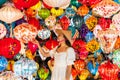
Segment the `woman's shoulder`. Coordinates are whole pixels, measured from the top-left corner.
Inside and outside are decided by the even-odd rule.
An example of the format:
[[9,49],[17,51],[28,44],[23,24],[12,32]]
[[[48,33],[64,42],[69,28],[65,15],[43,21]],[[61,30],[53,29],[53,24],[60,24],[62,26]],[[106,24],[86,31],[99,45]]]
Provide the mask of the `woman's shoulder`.
[[68,52],[72,51],[73,53],[74,49],[72,47],[68,47],[67,50]]

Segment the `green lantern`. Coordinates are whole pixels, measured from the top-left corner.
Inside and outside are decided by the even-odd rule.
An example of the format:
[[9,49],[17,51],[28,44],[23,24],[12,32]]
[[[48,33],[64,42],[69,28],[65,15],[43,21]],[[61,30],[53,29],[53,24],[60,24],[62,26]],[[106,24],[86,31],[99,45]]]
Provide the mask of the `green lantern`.
[[71,0],[71,5],[77,7],[77,8],[82,5],[77,1],[79,0]]
[[38,11],[38,14],[41,18],[45,19],[50,16],[50,11],[48,9],[44,8],[42,8],[42,9]]

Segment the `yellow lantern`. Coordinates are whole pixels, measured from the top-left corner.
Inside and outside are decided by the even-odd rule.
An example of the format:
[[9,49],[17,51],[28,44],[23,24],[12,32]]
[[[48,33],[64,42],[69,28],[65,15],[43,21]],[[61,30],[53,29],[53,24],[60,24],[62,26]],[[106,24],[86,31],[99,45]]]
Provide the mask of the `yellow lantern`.
[[41,5],[41,1],[38,2],[38,3],[31,7],[31,9],[35,10],[39,10],[40,9],[42,4]]
[[57,16],[59,16],[63,14],[64,12],[65,11],[61,8],[52,8],[51,11],[52,15]]
[[90,73],[87,69],[84,69],[80,72],[82,73],[78,76],[80,80],[86,80]]
[[35,59],[34,58],[36,54],[33,55],[31,51],[31,50],[28,49],[26,52],[26,54],[27,58],[31,59]]
[[14,60],[9,60],[8,63],[7,70],[13,71],[13,66],[15,62]]

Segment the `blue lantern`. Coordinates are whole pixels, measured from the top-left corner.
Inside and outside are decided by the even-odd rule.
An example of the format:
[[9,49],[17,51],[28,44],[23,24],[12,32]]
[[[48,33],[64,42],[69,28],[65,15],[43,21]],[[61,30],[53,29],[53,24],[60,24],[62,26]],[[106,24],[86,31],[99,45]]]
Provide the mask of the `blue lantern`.
[[90,31],[86,34],[85,39],[87,42],[88,42],[94,38],[94,34]]
[[0,72],[1,72],[6,69],[8,62],[6,58],[2,56],[0,56]]
[[65,13],[67,17],[72,18],[75,14],[75,10],[72,8],[68,7],[67,9],[66,7]]

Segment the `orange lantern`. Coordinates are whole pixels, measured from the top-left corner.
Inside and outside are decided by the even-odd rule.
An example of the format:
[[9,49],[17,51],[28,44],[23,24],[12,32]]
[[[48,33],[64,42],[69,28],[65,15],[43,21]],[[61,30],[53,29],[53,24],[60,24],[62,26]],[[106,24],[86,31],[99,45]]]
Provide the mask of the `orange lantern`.
[[83,5],[79,7],[77,11],[77,13],[81,16],[85,16],[87,13],[88,15],[89,9],[86,5]]
[[76,60],[74,63],[74,65],[75,69],[79,72],[77,73],[81,73],[81,72],[85,67],[85,61],[83,60]]
[[29,17],[35,17],[37,13],[37,11],[31,8],[28,8],[25,12],[26,16]]
[[72,74],[73,80],[76,80],[76,78],[78,74],[77,70],[73,68],[72,69]]
[[120,37],[118,37],[116,43],[115,41],[114,49],[119,49],[120,47]]

